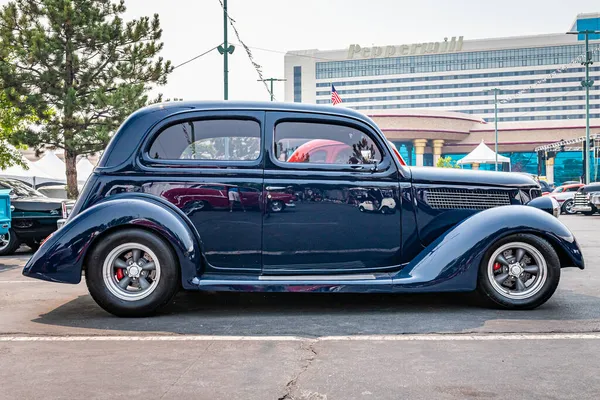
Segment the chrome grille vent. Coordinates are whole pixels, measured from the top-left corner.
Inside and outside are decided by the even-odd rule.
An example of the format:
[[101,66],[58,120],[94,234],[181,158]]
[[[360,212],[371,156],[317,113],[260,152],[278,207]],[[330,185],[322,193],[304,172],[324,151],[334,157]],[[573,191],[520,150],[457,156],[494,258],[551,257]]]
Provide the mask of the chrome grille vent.
[[576,192],[574,196],[574,205],[579,206],[588,206],[589,202],[589,200],[586,193],[580,192]]
[[498,190],[485,190],[477,189],[473,190],[465,189],[440,189],[435,188],[425,191],[425,200],[432,208],[439,209],[471,209],[482,210],[500,206],[511,205],[509,192]]

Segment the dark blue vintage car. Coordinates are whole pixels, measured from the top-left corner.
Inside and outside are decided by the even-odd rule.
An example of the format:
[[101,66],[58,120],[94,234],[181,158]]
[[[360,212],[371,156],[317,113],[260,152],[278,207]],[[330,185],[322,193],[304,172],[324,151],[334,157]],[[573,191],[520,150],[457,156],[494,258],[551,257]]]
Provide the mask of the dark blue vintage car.
[[557,288],[562,267],[585,268],[581,251],[572,233],[557,219],[558,207],[553,199],[541,196],[540,186],[529,177],[520,174],[403,167],[379,128],[366,116],[348,109],[296,104],[221,102],[183,103],[153,105],[131,115],[117,131],[64,226],[46,240],[27,264],[23,275],[56,282],[79,284],[83,270],[91,295],[101,307],[118,316],[144,316],[169,303],[179,289],[234,291],[391,292],[464,292],[477,290],[491,304],[510,309],[532,309],[546,302]]

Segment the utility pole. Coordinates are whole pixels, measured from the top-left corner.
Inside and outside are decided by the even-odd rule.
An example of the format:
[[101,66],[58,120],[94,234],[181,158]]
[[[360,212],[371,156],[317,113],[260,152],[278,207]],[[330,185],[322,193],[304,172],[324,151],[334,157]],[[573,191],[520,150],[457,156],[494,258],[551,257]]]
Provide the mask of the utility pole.
[[228,36],[227,31],[229,19],[227,11],[227,0],[223,0],[224,29],[224,42],[217,49],[224,57],[224,100],[228,100],[228,54],[233,54],[235,47],[232,45],[228,45]]
[[497,96],[501,89],[497,88],[492,88],[494,89],[487,90],[485,91],[493,91],[494,95],[494,111],[495,119],[494,117],[495,129],[495,171],[498,171],[498,101]]
[[278,81],[286,81],[286,79],[271,78],[268,78],[264,79],[260,79],[256,81],[263,82],[270,82],[270,101],[274,101],[273,82]]
[[585,35],[585,61],[581,64],[585,66],[585,79],[580,83],[586,90],[586,134],[584,162],[585,180],[585,184],[590,184],[590,164],[589,160],[590,156],[590,126],[589,115],[590,111],[589,102],[589,91],[595,82],[589,78],[589,65],[593,64],[592,58],[592,54],[589,50],[589,34],[600,34],[600,31],[588,30],[581,30],[583,31],[567,32],[567,34]]

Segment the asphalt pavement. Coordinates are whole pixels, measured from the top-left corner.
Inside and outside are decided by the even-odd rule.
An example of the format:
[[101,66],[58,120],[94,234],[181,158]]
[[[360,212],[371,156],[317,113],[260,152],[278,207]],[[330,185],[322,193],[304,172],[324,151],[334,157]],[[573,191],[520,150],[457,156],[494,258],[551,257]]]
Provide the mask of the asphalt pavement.
[[405,295],[299,294],[180,293],[173,304],[151,319],[122,319],[111,316],[98,307],[89,296],[84,283],[73,285],[52,284],[23,277],[20,272],[29,255],[24,247],[16,256],[0,258],[0,399],[110,398],[145,399],[233,399],[374,399],[555,398],[600,399],[600,384],[597,378],[600,361],[600,216],[561,216],[561,220],[575,233],[586,259],[586,270],[564,269],[558,291],[548,303],[533,311],[503,311],[484,308],[468,294]]

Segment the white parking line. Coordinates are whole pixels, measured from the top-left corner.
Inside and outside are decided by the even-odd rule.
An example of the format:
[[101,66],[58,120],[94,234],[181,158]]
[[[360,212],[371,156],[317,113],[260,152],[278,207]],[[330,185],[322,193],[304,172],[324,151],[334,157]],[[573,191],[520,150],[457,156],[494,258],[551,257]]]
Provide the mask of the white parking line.
[[494,341],[517,340],[600,340],[600,333],[554,333],[552,334],[428,334],[384,335],[359,335],[337,336],[325,336],[317,338],[306,338],[299,336],[228,336],[206,335],[159,335],[137,336],[0,336],[0,342],[71,342],[94,341],[163,341],[167,342],[182,341],[266,341],[279,342],[302,341],[308,342],[331,341]]

